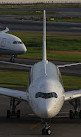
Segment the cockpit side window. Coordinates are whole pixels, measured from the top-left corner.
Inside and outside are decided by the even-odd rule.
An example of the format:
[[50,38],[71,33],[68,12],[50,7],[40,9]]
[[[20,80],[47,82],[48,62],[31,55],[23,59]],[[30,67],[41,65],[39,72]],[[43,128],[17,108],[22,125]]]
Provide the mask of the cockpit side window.
[[13,44],[23,44],[23,42],[21,41],[13,41]]
[[17,44],[17,41],[14,41],[13,44]]
[[47,93],[38,92],[37,94],[36,92],[35,98],[42,98],[46,99],[53,98],[57,98],[58,96],[55,92]]
[[18,44],[23,44],[23,42],[22,41],[18,41]]

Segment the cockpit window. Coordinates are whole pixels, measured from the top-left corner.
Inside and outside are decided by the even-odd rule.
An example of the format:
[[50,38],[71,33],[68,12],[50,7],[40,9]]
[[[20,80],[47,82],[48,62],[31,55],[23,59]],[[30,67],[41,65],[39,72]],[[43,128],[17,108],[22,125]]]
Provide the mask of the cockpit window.
[[55,92],[47,93],[38,92],[37,94],[36,92],[35,98],[45,98],[46,99],[55,97],[53,98],[55,98],[59,97],[58,96]]
[[23,44],[23,42],[21,41],[14,41],[13,44]]
[[17,44],[17,41],[14,41],[13,44]]

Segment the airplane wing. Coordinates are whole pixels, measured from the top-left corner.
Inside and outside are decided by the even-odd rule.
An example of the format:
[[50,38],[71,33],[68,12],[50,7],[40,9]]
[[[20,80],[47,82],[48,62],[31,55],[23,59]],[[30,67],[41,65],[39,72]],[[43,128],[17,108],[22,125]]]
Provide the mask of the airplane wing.
[[[65,92],[64,95],[65,101],[70,100],[81,97],[81,88],[80,90],[76,90]],[[81,61],[80,63],[75,63],[62,65],[57,65],[58,68],[68,67],[72,66],[81,65]]]
[[23,91],[16,90],[5,88],[0,87],[0,95],[9,96],[7,97],[12,97],[16,98],[20,100],[28,101],[28,93]]
[[76,90],[65,92],[64,95],[65,101],[71,100],[77,98],[81,97],[81,88],[80,90]]
[[6,29],[2,31],[0,31],[0,33],[5,33],[9,31],[9,28],[6,27]]
[[75,63],[62,65],[57,65],[58,68],[68,67],[72,66],[81,65],[81,61],[80,63]]
[[[28,92],[27,92],[16,90],[5,88],[0,87],[0,95],[3,95],[11,97],[17,98],[21,100],[28,101],[28,96],[29,96]],[[0,61],[0,63],[8,64],[13,65],[21,66],[26,67],[30,67],[31,69],[32,65],[21,64],[8,62],[2,61]]]

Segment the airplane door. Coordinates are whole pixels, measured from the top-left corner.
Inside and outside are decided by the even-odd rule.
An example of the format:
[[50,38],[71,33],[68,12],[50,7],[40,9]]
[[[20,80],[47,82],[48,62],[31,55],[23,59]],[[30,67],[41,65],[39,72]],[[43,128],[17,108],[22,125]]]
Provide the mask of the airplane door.
[[6,38],[2,38],[1,44],[1,48],[2,46],[4,48],[6,44]]

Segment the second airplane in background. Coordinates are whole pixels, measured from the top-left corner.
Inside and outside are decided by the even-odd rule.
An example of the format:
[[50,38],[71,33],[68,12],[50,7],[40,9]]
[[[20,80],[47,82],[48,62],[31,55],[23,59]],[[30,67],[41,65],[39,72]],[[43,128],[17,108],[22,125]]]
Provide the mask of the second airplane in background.
[[11,62],[15,62],[14,61],[15,56],[20,54],[24,54],[27,50],[24,44],[21,40],[21,39],[13,35],[6,33],[7,32],[10,30],[7,28],[6,29],[0,32],[0,55],[10,55],[11,58],[10,59]]

